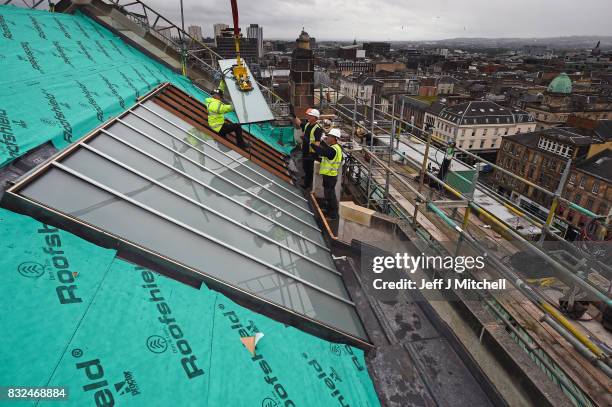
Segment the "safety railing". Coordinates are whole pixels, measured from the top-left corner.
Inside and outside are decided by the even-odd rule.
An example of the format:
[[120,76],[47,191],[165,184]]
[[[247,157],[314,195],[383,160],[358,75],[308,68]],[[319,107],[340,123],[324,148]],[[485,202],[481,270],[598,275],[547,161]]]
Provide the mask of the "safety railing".
[[[429,145],[433,144],[431,139],[433,135],[431,131],[419,128],[412,123],[390,112],[394,108],[389,104],[375,104],[375,97],[368,101],[347,95],[337,90],[332,83],[321,83],[336,94],[330,99],[336,101],[342,98],[351,100],[353,105],[334,102],[326,102],[325,98],[319,97],[321,105],[332,108],[343,119],[351,122],[353,133],[358,126],[370,134],[378,133],[389,136],[391,132],[390,126],[395,125],[393,138],[399,145],[398,129],[410,129],[409,134],[420,139]],[[591,218],[600,218],[597,214],[561,196],[560,191],[551,191],[524,178],[463,148],[455,147],[456,151],[461,152],[475,161],[489,166],[539,191],[554,199],[549,211],[550,215],[540,226],[550,230],[555,214],[555,210],[559,203],[563,203],[582,214]],[[473,165],[467,163],[454,156],[452,160],[458,162],[462,165],[475,169]],[[515,205],[512,201],[505,199],[506,204]],[[448,143],[438,142],[443,147],[447,147]],[[402,105],[400,111],[404,110]]]
[[[219,82],[223,76],[218,64],[219,59],[224,59],[215,51],[206,44],[192,36],[167,18],[139,0],[102,0],[115,6],[121,11],[132,21],[171,48],[180,55],[185,67],[198,68],[208,73],[213,83]],[[256,79],[252,78],[258,85],[264,97],[276,118],[286,118],[289,114],[289,104],[285,101],[271,89],[259,83]]]
[[46,1],[42,0],[6,0],[1,4],[5,5],[9,5],[10,4],[16,6],[34,9],[41,9],[43,8],[48,9],[49,7]]

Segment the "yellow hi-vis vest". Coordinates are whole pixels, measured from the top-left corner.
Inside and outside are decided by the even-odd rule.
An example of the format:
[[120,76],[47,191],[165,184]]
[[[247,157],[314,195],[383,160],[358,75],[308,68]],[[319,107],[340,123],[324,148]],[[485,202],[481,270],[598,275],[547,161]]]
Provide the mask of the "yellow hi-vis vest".
[[316,142],[315,135],[314,136],[315,129],[319,127],[318,123],[313,124],[315,125],[310,126],[310,123],[305,124],[304,133],[306,135],[309,140],[309,152],[313,154],[316,150],[314,148],[314,143]]
[[333,177],[338,175],[338,171],[340,167],[342,160],[343,156],[341,147],[337,143],[331,146],[336,152],[335,156],[334,156],[333,160],[329,160],[328,158],[324,156],[321,161],[319,171],[321,175],[331,176]]
[[233,107],[231,105],[225,104],[219,100],[211,97],[206,99],[205,102],[208,112],[208,123],[211,128],[216,132],[220,130],[225,120],[224,114],[233,111]]

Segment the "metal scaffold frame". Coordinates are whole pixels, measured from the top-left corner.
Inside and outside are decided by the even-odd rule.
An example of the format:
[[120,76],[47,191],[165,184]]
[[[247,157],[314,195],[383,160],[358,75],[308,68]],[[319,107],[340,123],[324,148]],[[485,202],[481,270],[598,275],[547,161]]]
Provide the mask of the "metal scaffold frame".
[[[485,254],[488,262],[494,267],[543,312],[542,320],[546,322],[588,360],[611,377],[610,356],[581,332],[537,291],[527,284],[512,270],[479,242],[474,239],[468,231],[471,215],[478,216],[490,225],[498,228],[511,237],[514,242],[548,263],[574,286],[584,290],[607,305],[612,307],[612,302],[607,293],[592,285],[585,275],[550,256],[542,247],[545,238],[549,237],[562,244],[565,249],[575,254],[579,250],[554,232],[552,225],[554,219],[556,206],[561,202],[589,217],[598,218],[596,214],[562,197],[560,187],[553,193],[464,149],[454,148],[478,162],[484,163],[506,174],[539,190],[553,198],[548,218],[544,221],[522,211],[504,197],[494,196],[497,201],[541,230],[541,238],[535,242],[525,239],[517,230],[474,202],[474,190],[482,185],[478,183],[477,170],[472,180],[462,179],[470,184],[473,189],[466,193],[460,192],[428,170],[429,150],[436,147],[432,145],[432,132],[419,128],[395,114],[396,104],[394,98],[391,104],[377,103],[374,94],[369,101],[344,95],[328,82],[319,87],[318,103],[320,108],[336,115],[353,134],[359,127],[367,134],[371,135],[369,143],[365,142],[355,149],[364,156],[365,163],[356,158],[351,151],[347,152],[347,162],[344,176],[363,191],[363,201],[365,205],[402,219],[408,224],[412,224],[419,235],[430,245],[441,251],[445,250],[429,232],[418,226],[417,216],[436,217],[458,234],[456,253],[464,243],[477,252]],[[532,356],[538,360],[538,365],[544,370],[575,400],[583,399],[584,394],[576,394],[576,386],[568,383],[567,378],[554,370],[561,369],[539,354]],[[419,171],[420,175],[417,187],[408,182],[404,174],[400,174],[392,168],[393,157]],[[410,143],[425,143],[425,151],[421,162],[398,151],[400,139],[406,141],[409,148],[414,148]],[[392,182],[402,187],[401,195],[407,198],[414,207],[414,213],[408,213],[389,192]],[[590,266],[603,271],[602,275],[610,275],[611,268],[589,254],[580,252]],[[450,207],[465,208],[462,221],[459,225],[441,209]],[[501,322],[499,309],[504,309],[498,302],[492,300],[497,308],[492,313]],[[454,200],[454,205],[448,206],[448,200],[438,199],[447,192]],[[526,343],[527,339],[519,332],[513,336],[517,342]],[[569,162],[560,181],[561,187],[569,173]],[[388,145],[374,145],[374,139],[389,140]],[[452,160],[469,167],[474,168],[453,156]],[[437,188],[430,188],[425,181],[425,177],[434,184]],[[342,99],[351,101],[343,104],[337,102]],[[322,92],[326,86],[327,98]],[[493,309],[493,305],[488,303],[488,308]]]
[[[214,80],[220,81],[223,77],[218,62],[222,58],[218,53],[202,42],[195,38],[161,14],[139,0],[100,0],[114,6],[122,12],[131,20],[148,32],[182,55],[184,67],[184,74],[186,74],[189,67],[196,67],[210,74]],[[289,111],[288,104],[270,89],[256,81],[272,110],[279,115],[287,115]]]

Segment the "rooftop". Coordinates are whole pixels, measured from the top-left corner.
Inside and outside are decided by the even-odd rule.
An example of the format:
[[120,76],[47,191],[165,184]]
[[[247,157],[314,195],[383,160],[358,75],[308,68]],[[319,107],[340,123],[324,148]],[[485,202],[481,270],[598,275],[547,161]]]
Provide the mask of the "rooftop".
[[516,108],[508,108],[490,101],[471,101],[448,107],[443,108],[437,115],[441,118],[453,122],[459,125],[482,124],[513,124],[525,122],[533,122],[534,119],[526,111]]
[[538,142],[541,137],[545,137],[559,142],[565,144],[576,146],[587,146],[592,144],[597,141],[589,136],[583,134],[583,130],[575,127],[565,127],[561,128],[551,128],[525,133],[521,133],[504,137],[506,139],[522,144],[531,148],[538,149]]
[[572,81],[566,73],[562,73],[554,78],[549,85],[547,90],[552,93],[565,94],[572,94]]
[[607,149],[598,153],[586,160],[576,163],[575,167],[580,170],[612,183],[612,149]]

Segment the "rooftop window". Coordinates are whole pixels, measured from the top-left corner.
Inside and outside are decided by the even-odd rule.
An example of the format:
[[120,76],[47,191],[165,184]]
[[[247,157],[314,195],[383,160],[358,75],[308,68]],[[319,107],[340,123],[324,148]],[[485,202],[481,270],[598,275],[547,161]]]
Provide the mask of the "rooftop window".
[[308,204],[297,189],[276,174],[265,170],[224,144],[220,138],[203,126],[197,128],[152,100],[156,96],[150,97],[78,142],[69,152],[46,163],[45,170],[31,175],[27,181],[10,192],[17,198],[37,201],[36,209],[79,230],[92,241],[100,240],[124,248],[141,260],[157,264],[172,263],[177,272],[213,284],[223,291],[269,307],[325,329],[332,329],[354,338],[366,338],[363,327]]

